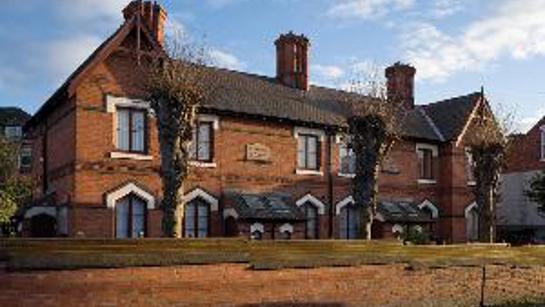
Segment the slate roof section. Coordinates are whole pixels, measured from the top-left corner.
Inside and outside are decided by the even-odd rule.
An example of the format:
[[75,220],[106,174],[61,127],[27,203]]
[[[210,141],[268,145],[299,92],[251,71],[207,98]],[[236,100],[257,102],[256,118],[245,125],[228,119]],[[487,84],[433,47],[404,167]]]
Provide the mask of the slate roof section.
[[462,131],[471,113],[480,99],[482,94],[479,92],[475,92],[467,95],[456,97],[422,106],[423,109],[428,116],[433,122],[447,141],[455,139]]
[[418,208],[416,204],[410,202],[398,201],[380,201],[377,207],[377,212],[381,214],[387,222],[398,223],[425,223],[434,222],[434,220],[424,212]]
[[288,197],[283,194],[276,193],[256,194],[232,193],[227,196],[232,202],[233,206],[241,219],[262,220],[293,221],[297,221],[305,219],[302,213],[291,201]]
[[0,126],[22,126],[32,117],[23,110],[17,107],[0,107]]
[[[202,107],[212,110],[278,118],[318,125],[334,126],[342,128],[347,126],[347,118],[355,101],[367,103],[372,103],[375,99],[340,90],[311,85],[307,92],[282,85],[274,78],[216,68],[209,68],[208,73],[213,75],[214,82],[218,85],[213,94],[207,100]],[[423,114],[419,111],[418,107],[403,114],[403,136],[436,141],[441,141],[441,137],[435,131]]]

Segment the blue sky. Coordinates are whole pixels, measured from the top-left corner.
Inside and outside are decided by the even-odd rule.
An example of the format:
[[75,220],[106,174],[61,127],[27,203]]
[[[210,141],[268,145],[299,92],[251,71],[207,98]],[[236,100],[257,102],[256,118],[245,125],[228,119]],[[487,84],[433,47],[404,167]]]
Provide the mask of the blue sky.
[[[484,85],[486,93],[492,103],[506,110],[514,109],[518,127],[523,131],[545,114],[545,38],[545,0],[289,0],[161,0],[162,5],[169,11],[169,33],[178,30],[187,36],[204,43],[217,66],[273,76],[275,72],[274,41],[279,34],[290,30],[307,35],[311,41],[311,83],[340,87],[356,75],[385,67],[397,61],[412,63],[417,69],[416,96],[417,103],[425,103],[477,91]],[[126,0],[3,0],[0,12],[0,106],[19,105],[29,112],[35,112],[71,72],[109,35],[122,23],[121,9],[130,1]]]

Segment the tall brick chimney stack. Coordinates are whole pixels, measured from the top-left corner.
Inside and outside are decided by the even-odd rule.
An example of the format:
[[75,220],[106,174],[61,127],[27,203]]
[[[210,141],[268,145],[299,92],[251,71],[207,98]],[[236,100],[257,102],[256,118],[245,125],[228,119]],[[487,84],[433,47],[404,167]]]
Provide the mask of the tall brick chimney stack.
[[304,35],[297,35],[290,31],[288,34],[281,34],[275,42],[277,53],[277,79],[284,85],[307,91],[309,88],[308,57],[310,42]]
[[149,1],[133,0],[123,9],[123,13],[125,20],[130,20],[136,14],[140,14],[143,23],[147,25],[161,46],[164,46],[165,27],[165,23],[167,18],[167,13],[160,5],[155,2]]
[[387,97],[389,101],[402,103],[405,109],[409,110],[414,108],[415,104],[414,95],[414,77],[417,69],[409,65],[398,62],[393,65],[386,68],[385,73],[387,81]]

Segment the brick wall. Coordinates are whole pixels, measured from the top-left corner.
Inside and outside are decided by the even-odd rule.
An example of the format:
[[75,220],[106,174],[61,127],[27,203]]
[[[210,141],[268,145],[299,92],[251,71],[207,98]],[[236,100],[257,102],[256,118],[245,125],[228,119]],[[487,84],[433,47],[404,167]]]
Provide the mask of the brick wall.
[[[114,139],[114,114],[106,111],[106,95],[135,98],[142,97],[134,59],[121,52],[115,52],[106,60],[95,67],[78,86],[74,96],[50,116],[57,124],[48,131],[48,169],[49,173],[64,167],[57,177],[50,177],[50,185],[58,191],[66,191],[71,207],[69,226],[71,236],[81,232],[88,236],[109,237],[114,235],[113,210],[106,207],[105,194],[132,181],[143,187],[159,201],[161,197],[161,184],[158,171],[160,166],[156,127],[152,116],[148,117],[148,154],[154,158],[150,161],[140,161],[110,158],[110,153],[115,150]],[[292,124],[223,116],[219,119],[219,128],[215,131],[214,156],[215,168],[192,167],[185,189],[186,193],[198,187],[220,200],[220,209],[213,213],[211,235],[218,236],[223,235],[223,223],[221,217],[223,192],[236,190],[253,193],[266,192],[276,192],[289,193],[295,201],[310,192],[326,206],[325,215],[320,218],[320,238],[329,237],[329,213],[333,211],[330,204],[336,204],[351,194],[351,180],[338,176],[339,160],[339,148],[334,136],[326,136],[322,147],[321,162],[323,175],[296,175],[297,142]],[[463,147],[449,144],[440,147],[437,184],[418,184],[416,142],[405,140],[397,143],[391,155],[394,168],[400,171],[382,173],[379,181],[380,199],[406,199],[417,201],[428,199],[440,207],[442,218],[439,224],[439,234],[449,240],[463,241],[465,237],[463,210],[469,203],[472,197],[465,178]],[[246,160],[246,144],[257,143],[267,146],[271,152],[271,160],[265,163]],[[160,236],[160,211],[153,210],[148,212],[148,236]],[[38,153],[42,147],[41,138],[37,137],[34,146]],[[332,200],[329,199],[328,186],[330,179],[333,186]],[[301,225],[297,225],[293,238],[300,237]],[[40,168],[34,165],[34,171],[40,181]],[[337,224],[334,218],[333,235],[337,236]],[[329,142],[332,146],[330,158],[326,147]],[[327,163],[331,157],[331,170]]]

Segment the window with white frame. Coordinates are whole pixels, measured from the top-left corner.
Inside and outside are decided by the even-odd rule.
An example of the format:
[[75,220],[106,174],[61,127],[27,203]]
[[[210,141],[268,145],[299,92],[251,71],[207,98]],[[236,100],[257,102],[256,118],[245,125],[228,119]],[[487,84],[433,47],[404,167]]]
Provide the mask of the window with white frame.
[[134,153],[146,153],[146,110],[142,109],[122,108],[117,108],[116,112],[117,116],[116,139],[116,148],[120,151]]
[[418,181],[424,183],[432,183],[436,181],[436,167],[438,152],[437,146],[429,144],[417,144],[416,148],[418,160],[418,168],[419,174]]
[[356,157],[354,152],[352,148],[347,144],[343,142],[339,144],[339,174],[344,175],[354,175],[356,166]]
[[540,128],[541,132],[541,145],[540,143],[541,151],[541,160],[545,161],[545,126],[543,126]]
[[319,136],[311,134],[298,134],[298,150],[297,163],[298,169],[307,170],[316,170],[316,171],[320,169],[320,141]]
[[198,121],[193,130],[193,135],[190,148],[190,158],[195,161],[204,162],[212,162],[213,158],[214,122],[210,121]]
[[5,129],[5,134],[6,138],[11,139],[20,139],[22,136],[22,127],[20,126],[6,126]]

